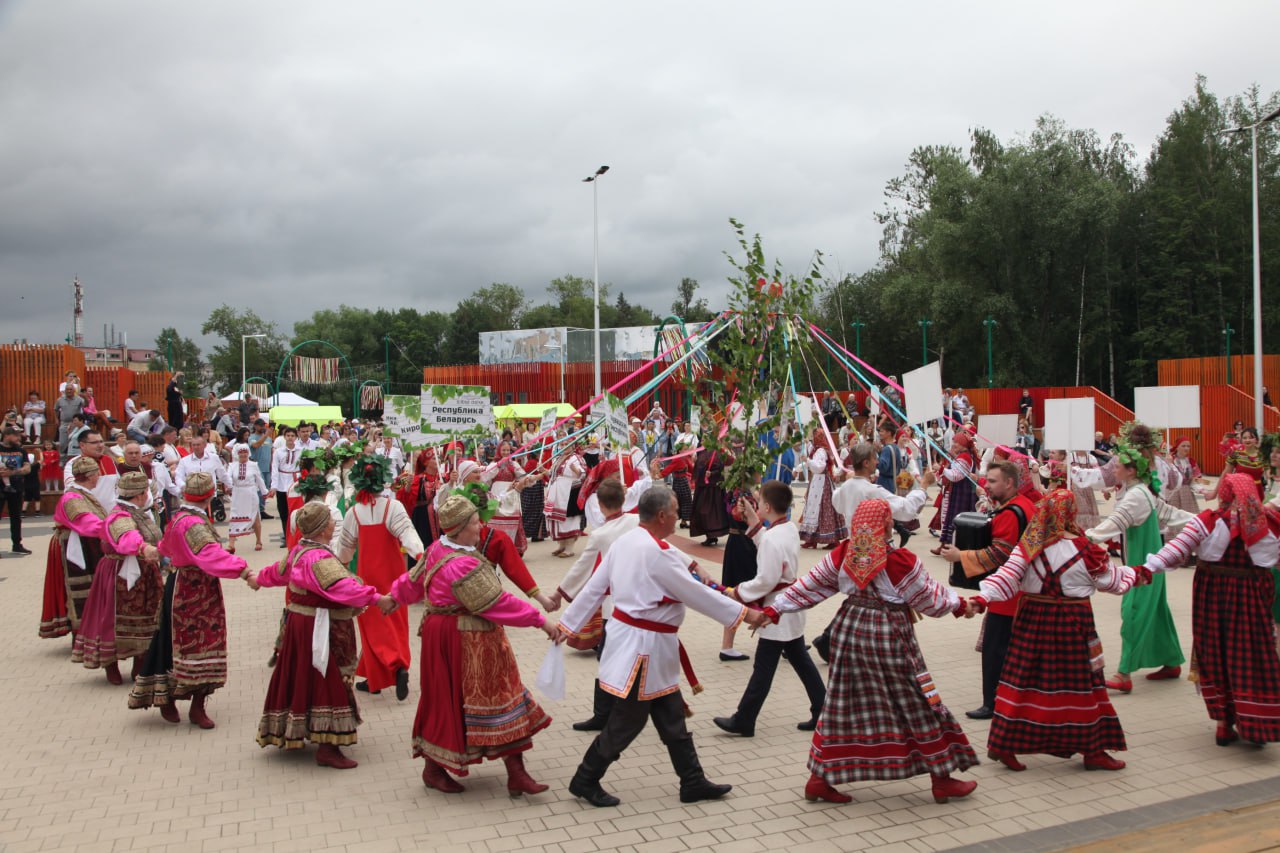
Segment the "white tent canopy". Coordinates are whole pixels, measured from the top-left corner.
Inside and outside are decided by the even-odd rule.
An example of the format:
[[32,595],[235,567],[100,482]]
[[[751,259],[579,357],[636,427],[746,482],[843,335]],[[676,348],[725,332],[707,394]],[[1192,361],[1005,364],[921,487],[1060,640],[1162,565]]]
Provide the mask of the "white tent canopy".
[[[270,405],[291,406],[311,406],[318,405],[315,401],[309,400],[297,394],[290,392],[282,392],[277,395],[274,394],[265,399]],[[240,401],[242,395],[238,391],[220,398],[223,403]]]

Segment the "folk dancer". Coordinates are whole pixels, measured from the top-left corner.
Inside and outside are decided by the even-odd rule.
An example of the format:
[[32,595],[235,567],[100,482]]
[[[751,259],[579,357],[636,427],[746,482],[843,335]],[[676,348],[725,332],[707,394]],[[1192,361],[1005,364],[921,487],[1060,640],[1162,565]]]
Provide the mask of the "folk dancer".
[[980,582],[980,595],[970,599],[971,611],[982,612],[990,602],[1019,600],[1008,651],[1001,674],[988,741],[990,758],[1017,772],[1026,769],[1016,756],[1021,753],[1037,753],[1065,757],[1082,754],[1086,770],[1121,770],[1126,764],[1107,753],[1127,748],[1124,734],[1104,683],[1104,661],[1089,599],[1098,591],[1121,595],[1150,580],[1150,572],[1111,564],[1106,551],[1085,539],[1075,521],[1075,498],[1071,491],[1057,488],[1040,502],[1020,542],[996,572]]
[[[1161,485],[1145,455],[1122,440],[1115,452],[1117,482],[1124,488],[1110,515],[1093,528],[1085,530],[1085,536],[1100,544],[1123,537],[1126,565],[1141,565],[1164,546],[1164,532],[1176,533],[1195,516],[1170,506],[1158,497]],[[1150,583],[1128,591],[1122,600],[1121,657],[1115,676],[1107,680],[1107,687],[1126,694],[1132,690],[1131,672],[1156,666],[1156,671],[1148,674],[1148,680],[1175,679],[1181,675],[1181,665],[1185,662],[1173,617],[1168,604],[1164,576],[1161,572]]]
[[133,660],[132,681],[158,627],[164,583],[160,568],[159,544],[162,532],[149,508],[152,502],[149,481],[143,472],[133,471],[123,474],[117,486],[118,498],[111,512],[106,516],[100,542],[103,555],[96,568],[89,596],[85,603],[80,629],[73,644],[72,660],[90,669],[104,668],[107,680],[115,686],[124,683],[117,661]]
[[[639,526],[638,514],[623,512],[626,491],[618,479],[609,477],[601,483],[594,493],[606,522],[592,530],[582,553],[562,579],[552,599],[557,608],[562,601],[573,603],[617,540]],[[606,594],[600,607],[568,641],[570,647],[580,650],[594,650],[598,661],[602,654],[607,637],[607,621],[612,612],[612,597]],[[594,680],[592,716],[587,720],[574,723],[571,727],[577,731],[599,731],[603,729],[615,700],[612,694],[603,689],[598,677]]]
[[1275,584],[1270,568],[1280,562],[1280,513],[1258,502],[1253,477],[1237,472],[1222,478],[1218,488],[1219,508],[1198,513],[1173,540],[1145,560],[1145,568],[1159,574],[1187,564],[1196,556],[1196,570],[1193,583],[1192,642],[1198,677],[1198,689],[1212,719],[1218,722],[1216,741],[1223,747],[1241,738],[1256,744],[1280,741],[1280,659],[1277,655],[1272,610]]
[[834,480],[840,465],[836,449],[831,446],[826,432],[820,427],[813,431],[813,450],[808,459],[808,468],[811,474],[802,516],[799,526],[803,548],[816,548],[821,544],[828,549],[834,548],[849,535],[846,521],[836,510],[833,503]]
[[131,710],[159,706],[163,719],[174,724],[180,719],[176,701],[191,699],[190,722],[206,730],[216,726],[205,709],[208,697],[227,682],[227,623],[220,579],[241,578],[254,590],[258,585],[245,561],[225,551],[209,519],[209,511],[216,489],[212,476],[198,471],[185,479],[182,501],[157,548],[162,556],[170,558],[172,570],[166,581],[159,628],[154,635],[130,693],[128,705]]
[[228,552],[234,554],[236,538],[254,534],[256,541],[254,551],[262,551],[262,524],[260,514],[260,498],[270,498],[273,494],[264,481],[259,468],[250,458],[252,448],[246,442],[236,445],[234,459],[228,467],[228,478],[231,494],[228,536],[229,543]]
[[[79,631],[84,604],[89,595],[95,569],[101,558],[101,538],[105,531],[106,510],[94,495],[102,475],[98,459],[83,454],[70,462],[73,479],[60,498],[54,514],[54,534],[50,539],[40,636],[48,639]],[[50,580],[56,576],[56,585]]]
[[[1020,492],[1020,472],[1018,466],[1008,460],[994,460],[988,466],[984,488],[994,507],[991,525],[991,543],[986,549],[962,550],[949,543],[942,546],[941,556],[949,562],[960,563],[966,576],[973,578],[988,574],[1004,564],[1021,538],[1037,506]],[[996,695],[1007,656],[1019,603],[1016,593],[1003,599],[991,600],[982,624],[980,646],[982,665],[982,704],[976,709],[965,713],[967,717],[978,720],[991,719],[996,707]]]
[[470,765],[501,758],[506,765],[508,793],[512,796],[542,793],[548,787],[535,781],[524,768],[523,753],[531,748],[533,736],[552,722],[523,685],[504,627],[538,627],[554,638],[557,630],[537,609],[502,590],[496,572],[477,550],[482,527],[476,505],[462,495],[452,495],[438,511],[442,534],[414,569],[398,578],[390,593],[392,601],[381,606],[384,613],[425,599],[427,607],[420,628],[420,699],[413,727],[414,756],[424,758],[423,785],[445,793],[460,793],[464,787],[448,774],[466,777]]
[[297,511],[290,523],[303,534],[300,543],[282,560],[266,567],[257,575],[260,586],[287,586],[286,625],[277,663],[272,673],[256,738],[259,746],[275,745],[287,750],[301,748],[307,740],[318,745],[316,764],[341,769],[353,769],[358,763],[342,753],[341,747],[357,744],[357,727],[361,721],[353,689],[358,653],[354,617],[361,610],[382,600],[377,591],[350,574],[329,547],[339,525],[323,499],[310,501]]
[[930,551],[935,555],[941,555],[941,546],[952,542],[954,535],[954,520],[959,513],[975,511],[977,500],[976,485],[971,478],[975,468],[974,445],[972,437],[965,431],[960,430],[953,437],[950,449],[952,457],[949,463],[945,461],[939,465],[938,480],[942,485],[941,506],[939,511],[940,525],[940,544]]
[[[810,719],[796,725],[800,731],[814,731],[826,700],[826,687],[804,644],[805,614],[794,612],[781,617],[776,625],[771,623],[761,626],[752,675],[733,715],[714,718],[713,722],[724,731],[746,737],[754,737],[756,722],[770,690],[780,657],[785,657],[805,688],[810,703]],[[792,488],[778,481],[767,481],[761,488],[760,511],[745,501],[741,510],[757,548],[757,571],[754,577],[727,590],[729,596],[746,604],[766,607],[773,604],[781,591],[791,586],[798,578],[800,542],[797,526],[787,517],[793,502]]]
[[551,483],[546,495],[545,513],[550,535],[557,545],[551,556],[562,557],[573,557],[574,541],[583,535],[583,516],[576,499],[587,472],[581,453],[581,442],[562,452],[553,465]]
[[913,611],[936,617],[966,614],[965,605],[954,591],[935,582],[913,552],[892,547],[892,513],[886,500],[868,500],[860,504],[854,516],[851,536],[806,575],[780,593],[772,605],[749,616],[750,624],[778,623],[783,614],[811,608],[839,592],[847,595],[832,631],[832,654],[827,699],[813,737],[808,765],[811,775],[804,790],[804,798],[845,804],[853,799],[832,786],[858,781],[899,779],[929,773],[934,800],[939,803],[971,794],[977,782],[956,780],[949,774],[976,766],[978,760],[962,729],[941,700],[915,636]]
[[685,721],[685,707],[678,682],[681,666],[677,632],[689,606],[725,626],[741,624],[747,609],[695,580],[677,551],[663,540],[676,530],[679,506],[673,492],[665,486],[653,486],[642,495],[638,507],[639,527],[615,540],[597,570],[564,614],[560,627],[561,641],[575,637],[587,625],[608,592],[612,594],[614,606],[609,627],[609,639],[600,658],[599,679],[602,688],[617,698],[603,729],[588,748],[569,785],[569,792],[596,807],[617,806],[620,799],[606,792],[600,784],[605,773],[652,718],[680,780],[680,801],[685,803],[722,798],[733,786],[707,780]]
[[[402,551],[416,563],[425,550],[402,503],[384,493],[389,473],[386,457],[365,455],[358,460],[348,476],[356,491],[356,502],[343,518],[337,557],[346,564],[358,548],[357,573],[363,582],[384,595],[389,593],[395,581],[405,574],[406,564]],[[356,674],[366,680],[356,685],[356,689],[374,694],[389,686],[395,685],[397,699],[402,702],[408,697],[410,656],[407,610],[386,617],[366,611],[357,618],[362,650]]]

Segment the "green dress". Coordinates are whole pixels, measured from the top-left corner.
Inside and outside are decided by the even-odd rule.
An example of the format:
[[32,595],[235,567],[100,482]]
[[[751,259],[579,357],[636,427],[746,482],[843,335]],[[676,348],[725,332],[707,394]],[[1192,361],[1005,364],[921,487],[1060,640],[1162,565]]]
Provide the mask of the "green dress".
[[[1157,573],[1150,584],[1134,588],[1123,595],[1121,607],[1122,623],[1121,629],[1122,647],[1118,671],[1127,674],[1141,669],[1180,666],[1185,662],[1174,621],[1167,601],[1165,573]],[[1140,565],[1164,546],[1158,518],[1150,495],[1143,491],[1151,511],[1143,523],[1125,531],[1126,565]]]

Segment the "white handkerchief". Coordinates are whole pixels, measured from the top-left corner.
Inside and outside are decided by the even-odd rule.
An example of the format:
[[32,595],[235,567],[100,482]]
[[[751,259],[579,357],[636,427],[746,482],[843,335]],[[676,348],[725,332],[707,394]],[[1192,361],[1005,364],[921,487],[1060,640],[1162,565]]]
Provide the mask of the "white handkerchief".
[[128,555],[124,559],[118,573],[118,577],[125,579],[127,590],[132,590],[140,577],[141,572],[140,565],[136,556]]
[[70,534],[67,547],[67,560],[85,570],[91,570],[97,567],[89,567],[84,565],[85,559],[82,543],[79,534],[73,530]]
[[330,617],[329,610],[324,608],[317,608],[313,626],[312,647],[312,665],[322,676],[326,673],[329,660],[329,651]]

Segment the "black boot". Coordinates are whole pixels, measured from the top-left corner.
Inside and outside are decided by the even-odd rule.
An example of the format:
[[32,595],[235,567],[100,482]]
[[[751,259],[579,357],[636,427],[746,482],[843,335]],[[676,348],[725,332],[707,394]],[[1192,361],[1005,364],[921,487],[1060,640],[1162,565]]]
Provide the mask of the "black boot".
[[723,731],[749,738],[754,736],[754,723],[748,725],[739,721],[736,715],[729,717],[717,717],[713,718],[713,723]]
[[603,730],[611,709],[616,699],[613,695],[602,689],[598,678],[594,685],[593,708],[592,717],[587,720],[571,724],[574,730],[587,732]]
[[568,787],[570,793],[585,800],[595,807],[604,807],[617,806],[621,801],[603,789],[600,782],[612,761],[604,757],[599,748],[598,736],[592,743],[584,755]]
[[689,803],[722,798],[732,790],[732,784],[716,784],[707,780],[700,764],[692,738],[668,743],[667,748],[673,765],[680,780],[680,802]]
[[824,662],[829,662],[830,641],[828,629],[813,639],[812,646],[819,656]]

